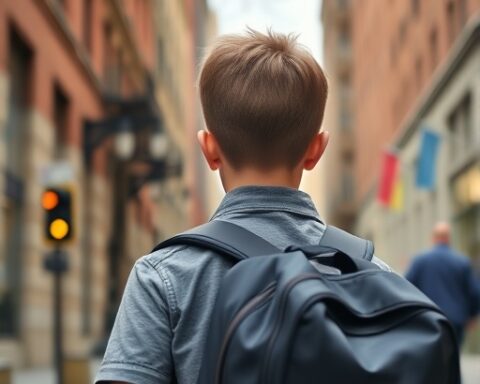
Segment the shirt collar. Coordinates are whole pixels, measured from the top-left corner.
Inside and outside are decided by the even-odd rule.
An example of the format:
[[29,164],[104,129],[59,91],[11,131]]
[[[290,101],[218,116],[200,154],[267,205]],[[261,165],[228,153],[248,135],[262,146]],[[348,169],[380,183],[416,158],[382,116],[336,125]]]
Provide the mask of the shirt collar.
[[262,186],[243,186],[235,189],[227,193],[211,219],[219,219],[233,212],[262,211],[283,211],[308,216],[317,220],[321,221],[320,217],[312,200],[308,194],[293,188],[284,187]]

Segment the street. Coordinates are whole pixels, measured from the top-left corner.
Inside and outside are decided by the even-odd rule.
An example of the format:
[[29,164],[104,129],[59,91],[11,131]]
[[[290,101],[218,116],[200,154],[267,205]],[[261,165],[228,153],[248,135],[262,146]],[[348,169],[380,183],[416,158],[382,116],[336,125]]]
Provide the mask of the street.
[[[198,366],[157,368],[158,361],[177,339],[187,344],[175,345],[186,360],[203,355],[189,346],[211,341],[204,333],[219,288],[227,265],[204,256],[203,251],[225,256],[217,246],[197,243],[196,235],[175,243],[179,248],[151,255],[154,246],[207,222],[246,220],[242,226],[281,249],[301,251],[334,274],[354,275],[363,272],[350,257],[359,251],[386,265],[428,297],[454,325],[480,320],[480,0],[397,0],[381,1],[331,0],[229,0],[0,0],[0,384],[55,384],[63,369],[62,384],[92,383],[109,338],[123,345],[112,360],[112,376],[144,384],[144,376],[195,372]],[[398,355],[385,353],[390,341],[375,341],[385,359],[401,356],[390,365],[400,375],[414,375],[434,384],[444,378],[442,357],[418,351],[415,336],[401,343]],[[281,271],[281,261],[278,268],[261,267],[236,289],[222,289],[229,309],[240,295],[227,296],[230,291],[246,293],[238,323],[281,290],[272,284],[283,279],[259,274],[263,271]],[[374,327],[374,315],[394,320],[397,302],[389,304],[383,294],[406,293],[385,276],[385,288],[348,282],[353,296],[366,297],[352,307]],[[324,353],[330,343],[298,340],[300,354],[282,348],[329,382],[356,382],[353,368],[331,371],[315,365],[326,360],[306,353],[307,346]],[[480,330],[479,326],[461,331],[466,341],[461,350],[462,384],[480,384]],[[322,258],[324,249],[306,247],[324,241],[327,224],[369,241],[331,241],[328,257]],[[283,328],[283,308],[290,308],[289,290],[279,296],[281,316],[274,322],[268,343],[271,350]],[[265,252],[239,234],[231,237],[251,248],[241,256]],[[414,351],[417,369],[430,368],[427,374],[405,368],[409,351]],[[175,255],[189,246],[194,265]],[[412,335],[434,342],[422,328],[412,327]],[[272,283],[254,294],[256,276]],[[382,382],[377,356],[369,349],[377,379]],[[313,329],[291,334],[311,337],[323,334]],[[265,375],[278,365],[268,353]],[[223,228],[211,232],[214,243],[222,239]],[[409,325],[406,313],[402,307],[398,324]],[[416,295],[397,298],[410,304]],[[345,302],[339,322],[350,307]],[[308,377],[311,372],[298,368],[298,373]]]

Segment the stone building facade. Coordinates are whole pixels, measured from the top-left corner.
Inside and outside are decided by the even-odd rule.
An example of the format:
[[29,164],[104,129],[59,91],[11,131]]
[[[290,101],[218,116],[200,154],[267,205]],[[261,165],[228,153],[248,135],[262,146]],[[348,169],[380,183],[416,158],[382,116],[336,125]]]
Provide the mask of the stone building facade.
[[[461,251],[472,258],[473,262],[480,271],[480,177],[478,157],[480,150],[480,80],[478,69],[480,64],[480,18],[476,17],[466,26],[443,64],[436,74],[411,113],[406,119],[392,145],[397,151],[400,164],[400,177],[404,186],[404,196],[401,209],[396,211],[380,206],[371,197],[362,207],[358,214],[357,229],[362,235],[373,238],[379,255],[385,255],[385,259],[399,271],[403,271],[408,267],[411,256],[430,245],[431,230],[436,221],[447,220],[452,223],[454,245]],[[437,133],[440,138],[435,187],[431,190],[420,190],[415,186],[416,166],[421,140],[421,131],[425,127]]]
[[[43,188],[42,175],[51,164],[61,161],[68,164],[73,174],[70,186],[74,190],[76,237],[64,247],[68,251],[70,268],[63,278],[64,351],[68,355],[86,356],[108,331],[131,267],[137,258],[149,251],[156,241],[189,225],[189,187],[183,174],[189,174],[187,157],[195,128],[193,113],[193,99],[195,16],[193,1],[111,0],[98,1],[94,0],[4,0],[0,5],[0,358],[15,366],[45,366],[52,362],[52,277],[43,267],[44,256],[52,246],[43,241],[43,214],[40,201]],[[167,163],[177,166],[171,175],[162,171],[150,180],[152,164],[145,167],[145,153],[149,143],[149,130],[141,128],[134,136],[136,148],[131,161],[120,158],[115,149],[119,142],[111,132],[86,155],[86,125],[107,126],[119,116],[131,114],[143,115],[135,110],[143,108],[156,119],[156,127],[168,137]]]
[[[453,232],[453,247],[469,257],[476,271],[480,276],[480,158],[480,81],[480,17],[476,16],[466,25],[454,45],[416,105],[405,120],[398,135],[392,143],[397,152],[400,164],[400,177],[404,186],[404,196],[401,210],[393,211],[382,207],[371,198],[366,200],[359,211],[356,226],[358,233],[374,240],[377,254],[401,273],[409,266],[412,257],[420,251],[430,247],[432,226],[438,221],[450,221]],[[419,190],[415,185],[416,169],[423,128],[434,131],[440,138],[436,167],[435,186],[430,190]],[[467,350],[478,353],[480,349],[480,335],[478,331],[468,337]]]
[[[355,232],[374,241],[377,254],[402,274],[416,253],[430,246],[432,227],[436,221],[447,220],[452,224],[454,246],[467,255],[480,273],[480,174],[478,160],[480,149],[479,44],[480,0],[410,1],[391,0],[386,2],[338,0],[324,3],[325,51],[326,60],[333,60],[335,45],[329,43],[328,36],[334,36],[338,27],[334,13],[325,18],[328,6],[347,7],[349,11],[351,55],[350,69],[353,104],[350,117],[353,124],[352,144],[354,148],[353,214],[351,224]],[[395,151],[399,160],[399,179],[403,187],[403,196],[397,209],[382,206],[376,200],[377,188],[380,176],[382,153],[386,148]],[[435,186],[430,190],[418,189],[415,181],[423,128],[435,132],[440,138],[436,163]],[[333,96],[342,90],[335,77],[331,82]],[[479,351],[478,335],[471,342],[468,348]],[[340,157],[340,148],[333,146],[335,156]],[[339,129],[339,122],[334,123],[335,129]]]
[[[376,206],[375,198],[381,163],[382,151],[387,148],[395,148],[409,120],[432,89],[434,83],[444,69],[448,58],[455,54],[454,48],[467,27],[478,15],[480,4],[479,0],[411,1],[390,0],[389,5],[372,1],[337,0],[323,3],[324,44],[326,68],[330,84],[330,103],[327,107],[327,127],[333,132],[328,157],[331,171],[327,174],[329,218],[335,220],[339,213],[334,200],[339,194],[338,186],[350,191],[346,200],[347,223],[380,243],[386,239],[365,228],[366,222],[383,229],[383,224],[376,216],[370,221],[364,219],[364,212],[368,211],[367,207]],[[346,161],[350,164],[353,177],[349,182],[343,184],[339,178],[342,173],[339,169]],[[342,129],[345,121],[351,122],[351,131]],[[419,247],[427,241],[428,237],[412,246]]]

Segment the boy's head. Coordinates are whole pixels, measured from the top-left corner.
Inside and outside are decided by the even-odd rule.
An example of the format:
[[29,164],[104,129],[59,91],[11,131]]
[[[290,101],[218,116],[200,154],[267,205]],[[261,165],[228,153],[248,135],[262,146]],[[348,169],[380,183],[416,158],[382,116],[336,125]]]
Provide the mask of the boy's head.
[[324,73],[310,53],[296,42],[296,38],[270,32],[265,34],[249,29],[246,35],[228,35],[220,38],[205,58],[199,78],[199,90],[204,115],[207,127],[215,139],[223,155],[233,169],[239,170],[245,167],[267,170],[281,167],[294,169],[301,161],[320,129],[323,117],[327,93],[327,83]]

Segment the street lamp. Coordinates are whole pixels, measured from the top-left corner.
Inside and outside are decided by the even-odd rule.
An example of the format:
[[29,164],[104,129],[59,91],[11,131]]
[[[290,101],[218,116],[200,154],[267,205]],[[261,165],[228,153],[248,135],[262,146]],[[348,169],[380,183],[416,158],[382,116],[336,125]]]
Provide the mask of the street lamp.
[[152,162],[156,162],[166,157],[169,152],[174,153],[179,152],[176,149],[171,151],[171,143],[164,129],[160,123],[159,118],[151,116],[123,116],[121,117],[112,117],[97,121],[86,121],[84,128],[84,151],[86,166],[90,169],[94,151],[109,137],[114,136],[114,147],[116,156],[122,160],[127,160],[136,161],[132,157],[135,152],[136,146],[135,134],[149,129],[150,133],[148,139],[149,145],[147,158],[142,161]]
[[122,159],[130,159],[135,149],[135,133],[142,132],[148,130],[154,131],[160,129],[159,117],[155,116],[148,116],[123,115],[119,116],[108,117],[104,119],[95,121],[87,121],[84,126],[84,155],[87,168],[91,168],[91,164],[94,151],[103,144],[106,139],[113,136],[115,139],[115,148],[117,156]]
[[169,141],[167,136],[164,131],[159,130],[151,136],[149,144],[150,154],[153,159],[158,160],[165,158],[167,155],[169,145]]
[[[180,176],[183,171],[182,159],[178,149],[168,137],[162,123],[162,119],[151,94],[146,96],[132,99],[110,98],[105,101],[107,110],[113,114],[105,118],[95,121],[87,121],[84,126],[84,152],[86,168],[92,169],[93,154],[108,138],[113,139],[115,158],[119,160],[112,163],[111,173],[113,185],[112,209],[112,226],[108,252],[110,269],[109,289],[110,293],[109,307],[106,311],[107,320],[106,325],[107,333],[112,323],[120,290],[119,277],[120,260],[124,257],[126,228],[125,227],[126,214],[125,210],[129,199],[137,197],[141,188],[147,183],[163,181],[170,177]],[[174,165],[168,157],[172,153],[177,153],[177,161]]]
[[135,138],[130,126],[128,119],[120,120],[118,131],[115,135],[114,144],[116,155],[122,160],[126,160],[130,158],[134,152],[135,148]]

